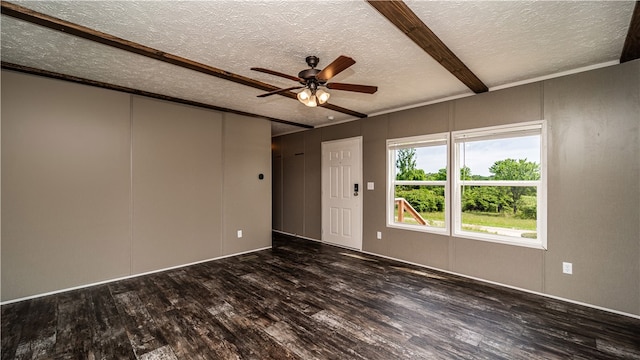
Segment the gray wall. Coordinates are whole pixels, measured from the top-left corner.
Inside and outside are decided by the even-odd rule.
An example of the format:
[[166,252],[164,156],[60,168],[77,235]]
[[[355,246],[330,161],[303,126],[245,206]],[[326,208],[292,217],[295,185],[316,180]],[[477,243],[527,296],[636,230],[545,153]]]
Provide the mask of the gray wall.
[[220,191],[223,179],[219,176],[222,165],[222,114],[141,97],[134,97],[132,109],[133,148],[132,152],[133,192],[133,214],[132,273],[139,273],[215,257],[221,255],[219,240],[222,234],[222,200]]
[[[282,211],[282,222],[274,224],[274,229],[318,239],[321,225],[319,196],[320,144],[325,141],[362,135],[364,182],[374,181],[376,190],[364,191],[363,230],[363,250],[375,253],[505,284],[633,314],[640,315],[640,175],[640,60],[620,65],[456,100],[275,138],[273,142],[282,153],[281,162],[273,165],[283,174],[274,182],[306,184],[303,191],[273,184],[281,191],[282,199],[275,200],[274,212]],[[386,139],[536,120],[548,120],[548,251],[389,228],[385,226]],[[300,166],[286,162],[286,148],[304,149],[305,171],[299,171]],[[562,275],[562,261],[573,262],[574,275]],[[383,232],[383,240],[376,240],[376,231]],[[287,220],[287,214],[296,215]]]
[[[2,70],[2,222],[1,233],[2,301],[10,300],[189,263],[270,246],[271,240],[271,195],[270,122],[222,113],[96,88]],[[236,230],[243,230],[243,238],[236,238]],[[260,172],[266,176],[264,180],[257,179]]]
[[[225,114],[225,120],[223,127],[223,144],[224,155],[223,178],[224,182],[223,191],[223,240],[221,250],[223,255],[235,254],[259,248],[271,246],[271,208],[272,192],[271,175],[271,125],[268,121],[231,114]],[[242,230],[243,238],[237,238],[237,230]],[[259,174],[263,174],[265,179],[259,180]]]
[[130,120],[129,95],[8,72],[2,70],[2,161],[2,252],[2,301],[130,274]]

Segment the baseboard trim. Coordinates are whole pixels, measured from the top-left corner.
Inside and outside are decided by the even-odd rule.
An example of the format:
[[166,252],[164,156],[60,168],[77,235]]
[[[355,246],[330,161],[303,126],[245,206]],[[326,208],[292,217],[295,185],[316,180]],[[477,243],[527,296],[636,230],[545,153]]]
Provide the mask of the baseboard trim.
[[246,251],[207,259],[198,261],[150,271],[101,281],[53,291],[29,296],[11,300],[0,302],[0,306],[38,298],[62,293],[91,287],[128,279],[144,276],[157,273],[186,267],[208,262],[246,254],[271,249],[271,245],[266,247]]
[[325,242],[325,241],[299,235],[282,231],[276,230],[271,230],[274,232],[285,235],[303,239],[322,243],[328,246],[331,246],[340,248],[348,250],[359,251],[363,251],[360,249],[354,248],[328,242]]
[[[404,260],[372,252],[362,250],[361,252],[370,255],[420,267],[453,275],[470,279],[485,283],[499,286],[536,295],[587,307],[603,311],[636,319],[640,319],[640,315],[633,314],[596,305],[552,295],[514,286],[459,273]],[[323,243],[327,245],[333,245],[314,239],[303,237],[297,235],[275,230],[272,230],[275,232],[296,237],[299,238]],[[353,249],[349,249],[355,251],[360,251]]]
[[317,242],[324,243],[322,240],[320,240],[313,238],[302,236],[298,234],[290,233],[283,231],[273,229],[272,232],[273,232],[294,237]]

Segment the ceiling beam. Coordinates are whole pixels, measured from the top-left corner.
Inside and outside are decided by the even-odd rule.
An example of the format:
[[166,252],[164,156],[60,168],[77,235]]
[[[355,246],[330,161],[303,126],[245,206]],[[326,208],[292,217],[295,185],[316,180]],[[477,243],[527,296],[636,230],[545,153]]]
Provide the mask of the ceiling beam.
[[141,90],[106,83],[69,75],[49,71],[6,62],[3,61],[0,68],[14,71],[41,76],[80,84],[112,90],[178,103],[222,112],[226,112],[250,117],[259,118],[283,124],[309,129],[315,128],[313,126],[251,113],[193,101]]
[[[150,58],[177,66],[251,87],[265,91],[271,91],[279,89],[278,87],[207,65],[130,41],[80,25],[76,24],[44,14],[35,11],[18,5],[2,1],[1,6],[1,14],[68,34]],[[324,103],[322,107],[353,116],[363,118],[368,116],[363,114],[331,104]],[[298,101],[296,93],[288,91],[278,94]]]
[[473,91],[476,93],[488,92],[488,88],[417,16],[403,1],[385,1],[367,0],[367,2],[392,23],[446,69]]
[[622,63],[640,58],[640,1],[636,1],[632,16],[620,59],[621,64]]

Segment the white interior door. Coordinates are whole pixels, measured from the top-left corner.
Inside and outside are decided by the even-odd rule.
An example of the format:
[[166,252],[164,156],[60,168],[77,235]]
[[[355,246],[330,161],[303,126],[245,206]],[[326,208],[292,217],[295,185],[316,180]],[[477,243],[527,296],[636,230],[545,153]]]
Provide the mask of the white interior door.
[[362,137],[332,141],[322,143],[322,240],[326,242],[360,250],[362,250]]

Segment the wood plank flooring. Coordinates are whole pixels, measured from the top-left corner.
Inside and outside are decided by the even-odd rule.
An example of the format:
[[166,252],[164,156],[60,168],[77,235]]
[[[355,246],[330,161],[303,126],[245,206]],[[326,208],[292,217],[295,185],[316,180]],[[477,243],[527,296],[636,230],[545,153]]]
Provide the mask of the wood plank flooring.
[[3,306],[1,324],[1,359],[385,359],[640,359],[640,320],[635,319],[482,283],[310,241],[274,234],[273,249]]

